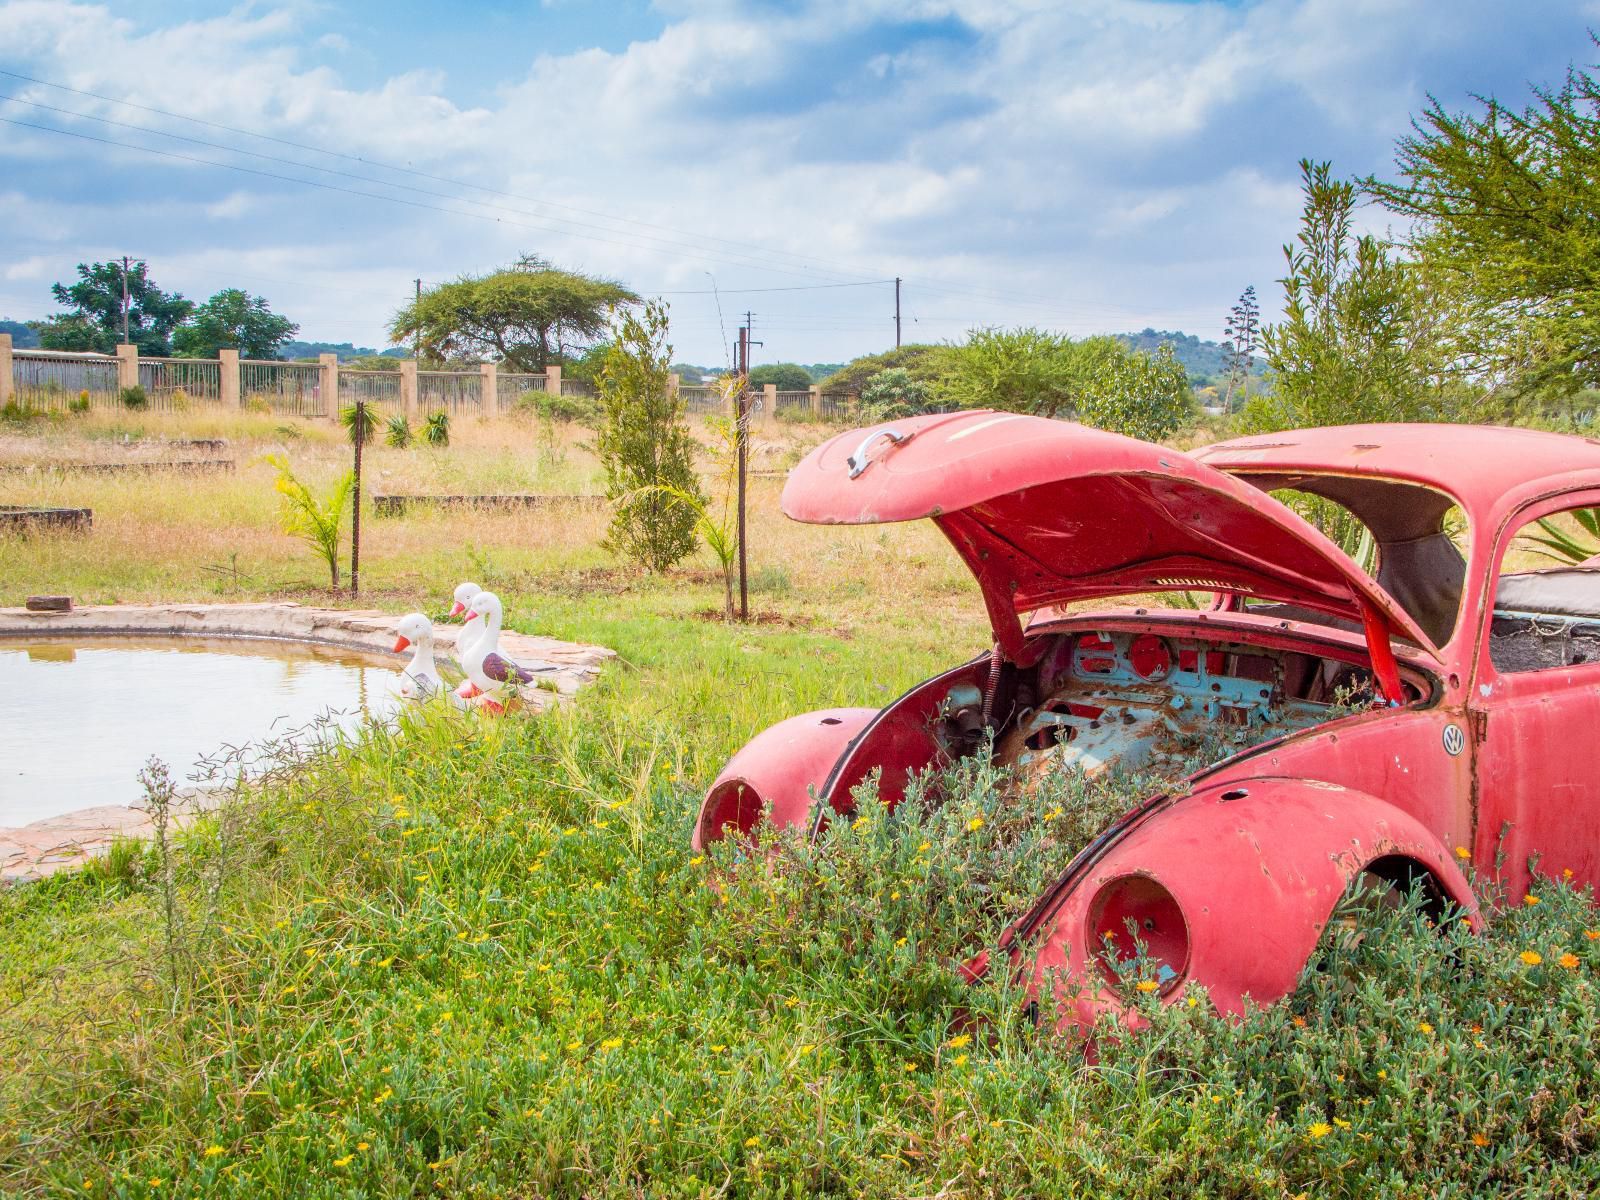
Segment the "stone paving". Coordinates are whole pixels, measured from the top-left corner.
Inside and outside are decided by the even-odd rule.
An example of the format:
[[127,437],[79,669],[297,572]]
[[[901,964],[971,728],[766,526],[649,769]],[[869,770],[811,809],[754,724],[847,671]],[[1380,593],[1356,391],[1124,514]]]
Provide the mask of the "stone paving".
[[[0,639],[29,635],[61,639],[107,635],[176,636],[263,638],[334,645],[393,658],[398,668],[409,655],[394,655],[395,627],[402,615],[369,610],[323,609],[289,602],[239,604],[177,604],[142,606],[90,606],[66,612],[33,612],[20,608],[0,608]],[[139,808],[104,806],[76,811],[17,828],[0,828],[0,883],[39,879],[104,852],[117,837],[147,837],[154,831],[148,814]],[[535,710],[569,698],[599,676],[602,666],[616,654],[607,648],[506,631],[500,637],[500,652],[522,663],[553,663],[555,692],[535,688],[523,694],[524,703]],[[443,622],[435,626],[435,652],[441,659],[452,659],[461,625]]]

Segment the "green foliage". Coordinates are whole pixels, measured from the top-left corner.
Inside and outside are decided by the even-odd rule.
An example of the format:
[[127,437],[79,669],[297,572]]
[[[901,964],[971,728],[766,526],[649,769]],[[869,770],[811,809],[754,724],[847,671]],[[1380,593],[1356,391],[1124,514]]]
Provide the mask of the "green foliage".
[[567,361],[562,369],[563,381],[571,380],[592,385],[596,383],[609,351],[609,343],[604,340],[600,340],[589,346],[579,355]]
[[1263,329],[1262,344],[1274,377],[1274,394],[1253,399],[1243,412],[1246,427],[1256,431],[1379,421],[1446,420],[1456,414],[1434,368],[1430,300],[1425,275],[1392,260],[1380,242],[1370,235],[1355,237],[1350,226],[1356,203],[1355,185],[1332,179],[1330,163],[1301,162],[1305,198],[1301,229],[1294,244],[1283,247],[1288,267],[1283,322]]
[[1569,531],[1557,519],[1545,518],[1536,521],[1540,534],[1523,534],[1524,539],[1538,547],[1536,552],[1567,564],[1583,563],[1600,556],[1600,508],[1573,509],[1568,514],[1577,526],[1577,532]]
[[691,555],[696,545],[697,514],[677,494],[705,503],[694,468],[694,442],[685,424],[683,402],[670,385],[671,346],[667,343],[668,319],[666,306],[660,301],[648,301],[639,316],[624,308],[616,313],[611,347],[599,381],[600,422],[595,447],[607,477],[607,494],[615,509],[606,543],[608,548],[657,573]]
[[143,386],[138,384],[120,388],[118,395],[119,400],[124,407],[131,410],[144,410],[148,405],[148,396]]
[[376,417],[369,406],[351,404],[340,408],[339,419],[352,446],[358,442],[364,446],[372,443],[376,433]]
[[423,437],[429,446],[439,448],[448,446],[450,439],[450,416],[447,410],[439,410],[428,415],[425,420]]
[[387,421],[385,437],[386,444],[393,448],[404,449],[410,446],[415,438],[409,422],[404,414],[394,414]]
[[13,341],[13,347],[17,349],[36,348],[40,344],[37,329],[38,322],[25,322],[6,319],[0,319],[0,333],[11,334]]
[[928,411],[930,406],[930,386],[925,382],[914,378],[906,368],[896,367],[883,370],[869,378],[861,390],[862,417],[869,421],[891,420]]
[[351,502],[355,484],[353,471],[343,474],[325,497],[319,498],[295,476],[287,459],[282,454],[265,455],[263,460],[278,472],[274,485],[281,498],[280,518],[284,532],[307,542],[329,568],[331,587],[338,588],[342,522]]
[[1194,407],[1188,389],[1186,373],[1169,346],[1162,346],[1152,355],[1126,351],[1109,355],[1107,360],[1087,381],[1077,407],[1078,419],[1093,426],[1148,441],[1161,441],[1192,422]]
[[886,369],[905,368],[915,380],[935,390],[948,371],[948,347],[927,344],[908,344],[884,353],[857,358],[823,379],[819,386],[824,392],[850,392],[859,394],[872,377]]
[[283,344],[299,330],[297,324],[271,311],[265,299],[251,296],[239,289],[224,289],[193,309],[187,321],[177,329],[172,338],[174,352],[179,356],[210,359],[217,357],[219,348],[238,349],[242,358],[264,360],[276,359]]
[[519,407],[532,410],[539,419],[572,424],[578,424],[594,427],[600,419],[600,403],[594,396],[580,395],[566,395],[542,392],[529,392],[518,399]]
[[1518,392],[1563,395],[1600,383],[1600,83],[1588,72],[1570,67],[1560,87],[1535,89],[1536,102],[1516,113],[1489,99],[1478,99],[1475,112],[1451,113],[1433,99],[1397,147],[1397,182],[1363,181],[1372,194],[1389,209],[1415,223],[1406,244],[1413,257],[1458,284],[1461,302],[1445,330],[1450,355],[1464,375]]
[[435,362],[489,355],[500,359],[510,371],[536,373],[582,349],[606,331],[606,315],[612,307],[638,303],[638,296],[618,283],[557,269],[538,257],[526,256],[510,267],[484,276],[469,276],[425,290],[420,297],[397,312],[388,329],[396,344],[419,339],[422,354]]
[[[56,282],[50,289],[57,302],[71,309],[37,325],[41,347],[69,351],[93,351],[110,354],[122,339],[123,268],[120,261],[77,265],[78,281],[69,285]],[[172,353],[171,337],[180,324],[187,319],[194,305],[178,293],[165,293],[149,279],[144,261],[131,263],[127,273],[129,341],[145,356],[165,356]]]
[[69,402],[68,411],[74,415],[85,415],[91,410],[91,398],[88,390],[80,390],[79,394]]
[[1254,285],[1249,285],[1241,294],[1238,301],[1231,310],[1225,326],[1225,338],[1223,344],[1223,365],[1225,377],[1224,412],[1232,412],[1234,408],[1234,397],[1236,390],[1242,400],[1246,396],[1250,377],[1255,365],[1255,355],[1259,348],[1261,328],[1259,308]]
[[812,377],[808,370],[799,364],[789,363],[774,363],[754,367],[749,373],[749,382],[751,387],[759,389],[768,384],[774,384],[779,391],[806,391],[812,384]]

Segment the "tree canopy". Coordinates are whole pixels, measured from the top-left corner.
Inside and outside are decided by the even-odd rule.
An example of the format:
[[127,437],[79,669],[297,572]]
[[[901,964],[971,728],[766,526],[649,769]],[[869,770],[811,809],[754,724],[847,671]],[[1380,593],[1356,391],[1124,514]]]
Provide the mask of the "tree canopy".
[[1405,245],[1412,258],[1436,274],[1455,301],[1455,317],[1444,331],[1451,358],[1486,386],[1509,385],[1514,392],[1564,391],[1600,384],[1600,83],[1588,72],[1570,68],[1561,87],[1535,90],[1536,102],[1517,113],[1488,98],[1474,112],[1450,113],[1434,100],[1414,122],[1414,134],[1398,142],[1396,182],[1365,179],[1362,184],[1389,210],[1417,222]]
[[220,348],[235,348],[246,359],[276,359],[284,343],[298,331],[299,325],[271,311],[265,299],[251,296],[239,289],[224,289],[194,309],[189,320],[175,331],[171,342],[178,356],[197,358],[215,358]]
[[802,365],[791,363],[762,364],[749,372],[749,384],[754,387],[762,387],[769,383],[775,385],[779,391],[805,391],[813,384],[810,372]]
[[640,297],[619,283],[556,268],[541,258],[526,256],[511,266],[483,276],[468,276],[424,290],[421,297],[399,309],[389,325],[391,340],[398,344],[417,339],[423,356],[440,361],[494,357],[516,371],[539,372],[552,363],[562,364],[605,335],[612,308],[638,303]]
[[[41,346],[47,349],[111,353],[122,340],[123,267],[120,261],[77,265],[78,281],[71,284],[55,283],[50,290],[58,303],[71,307],[66,311],[36,325]],[[150,280],[144,261],[131,262],[127,272],[129,342],[137,346],[142,355],[161,356],[172,354],[172,335],[195,307],[179,293],[165,293]]]

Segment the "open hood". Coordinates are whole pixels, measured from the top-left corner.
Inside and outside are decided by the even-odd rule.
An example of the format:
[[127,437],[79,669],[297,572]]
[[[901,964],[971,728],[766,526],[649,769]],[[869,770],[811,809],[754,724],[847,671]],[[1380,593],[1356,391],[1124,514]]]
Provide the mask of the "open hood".
[[782,510],[794,520],[825,524],[868,524],[928,518],[940,525],[980,583],[998,643],[1014,658],[1022,648],[1021,615],[1039,608],[1117,595],[1184,590],[1226,591],[1309,608],[1361,622],[1368,632],[1398,636],[1436,655],[1436,648],[1407,613],[1331,541],[1270,495],[1180,452],[1080,425],[1021,414],[973,411],[894,421],[839,435],[814,450],[792,472],[782,494]]

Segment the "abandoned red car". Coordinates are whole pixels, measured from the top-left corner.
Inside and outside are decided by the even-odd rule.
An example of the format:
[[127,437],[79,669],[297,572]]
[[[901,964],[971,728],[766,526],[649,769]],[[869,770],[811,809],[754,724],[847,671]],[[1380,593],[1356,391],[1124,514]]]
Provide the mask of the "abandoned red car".
[[[1600,561],[1543,567],[1525,551],[1539,521],[1600,505],[1600,442],[1512,428],[1378,424],[1249,437],[1185,453],[1068,423],[1001,412],[966,412],[915,418],[838,436],[816,449],[791,473],[781,503],[790,518],[820,524],[935,521],[977,579],[993,630],[994,649],[915,687],[887,707],[839,709],[793,717],[758,735],[732,759],[706,795],[694,834],[696,847],[770,821],[817,830],[829,814],[850,812],[853,788],[881,767],[880,794],[894,804],[914,773],[984,751],[1024,770],[1136,768],[1159,756],[1174,730],[1208,726],[1245,732],[1248,745],[1147,800],[1100,835],[1008,931],[1000,949],[1061,1026],[1084,1026],[1118,1005],[1119,933],[1135,924],[1169,1003],[1197,981],[1225,1012],[1291,991],[1341,897],[1363,876],[1422,886],[1479,920],[1462,858],[1516,901],[1536,871],[1600,884],[1600,773],[1593,760],[1600,715]],[[1373,575],[1273,494],[1318,496],[1361,522],[1377,549]],[[1205,592],[1210,608],[1156,607],[1152,595]]]

